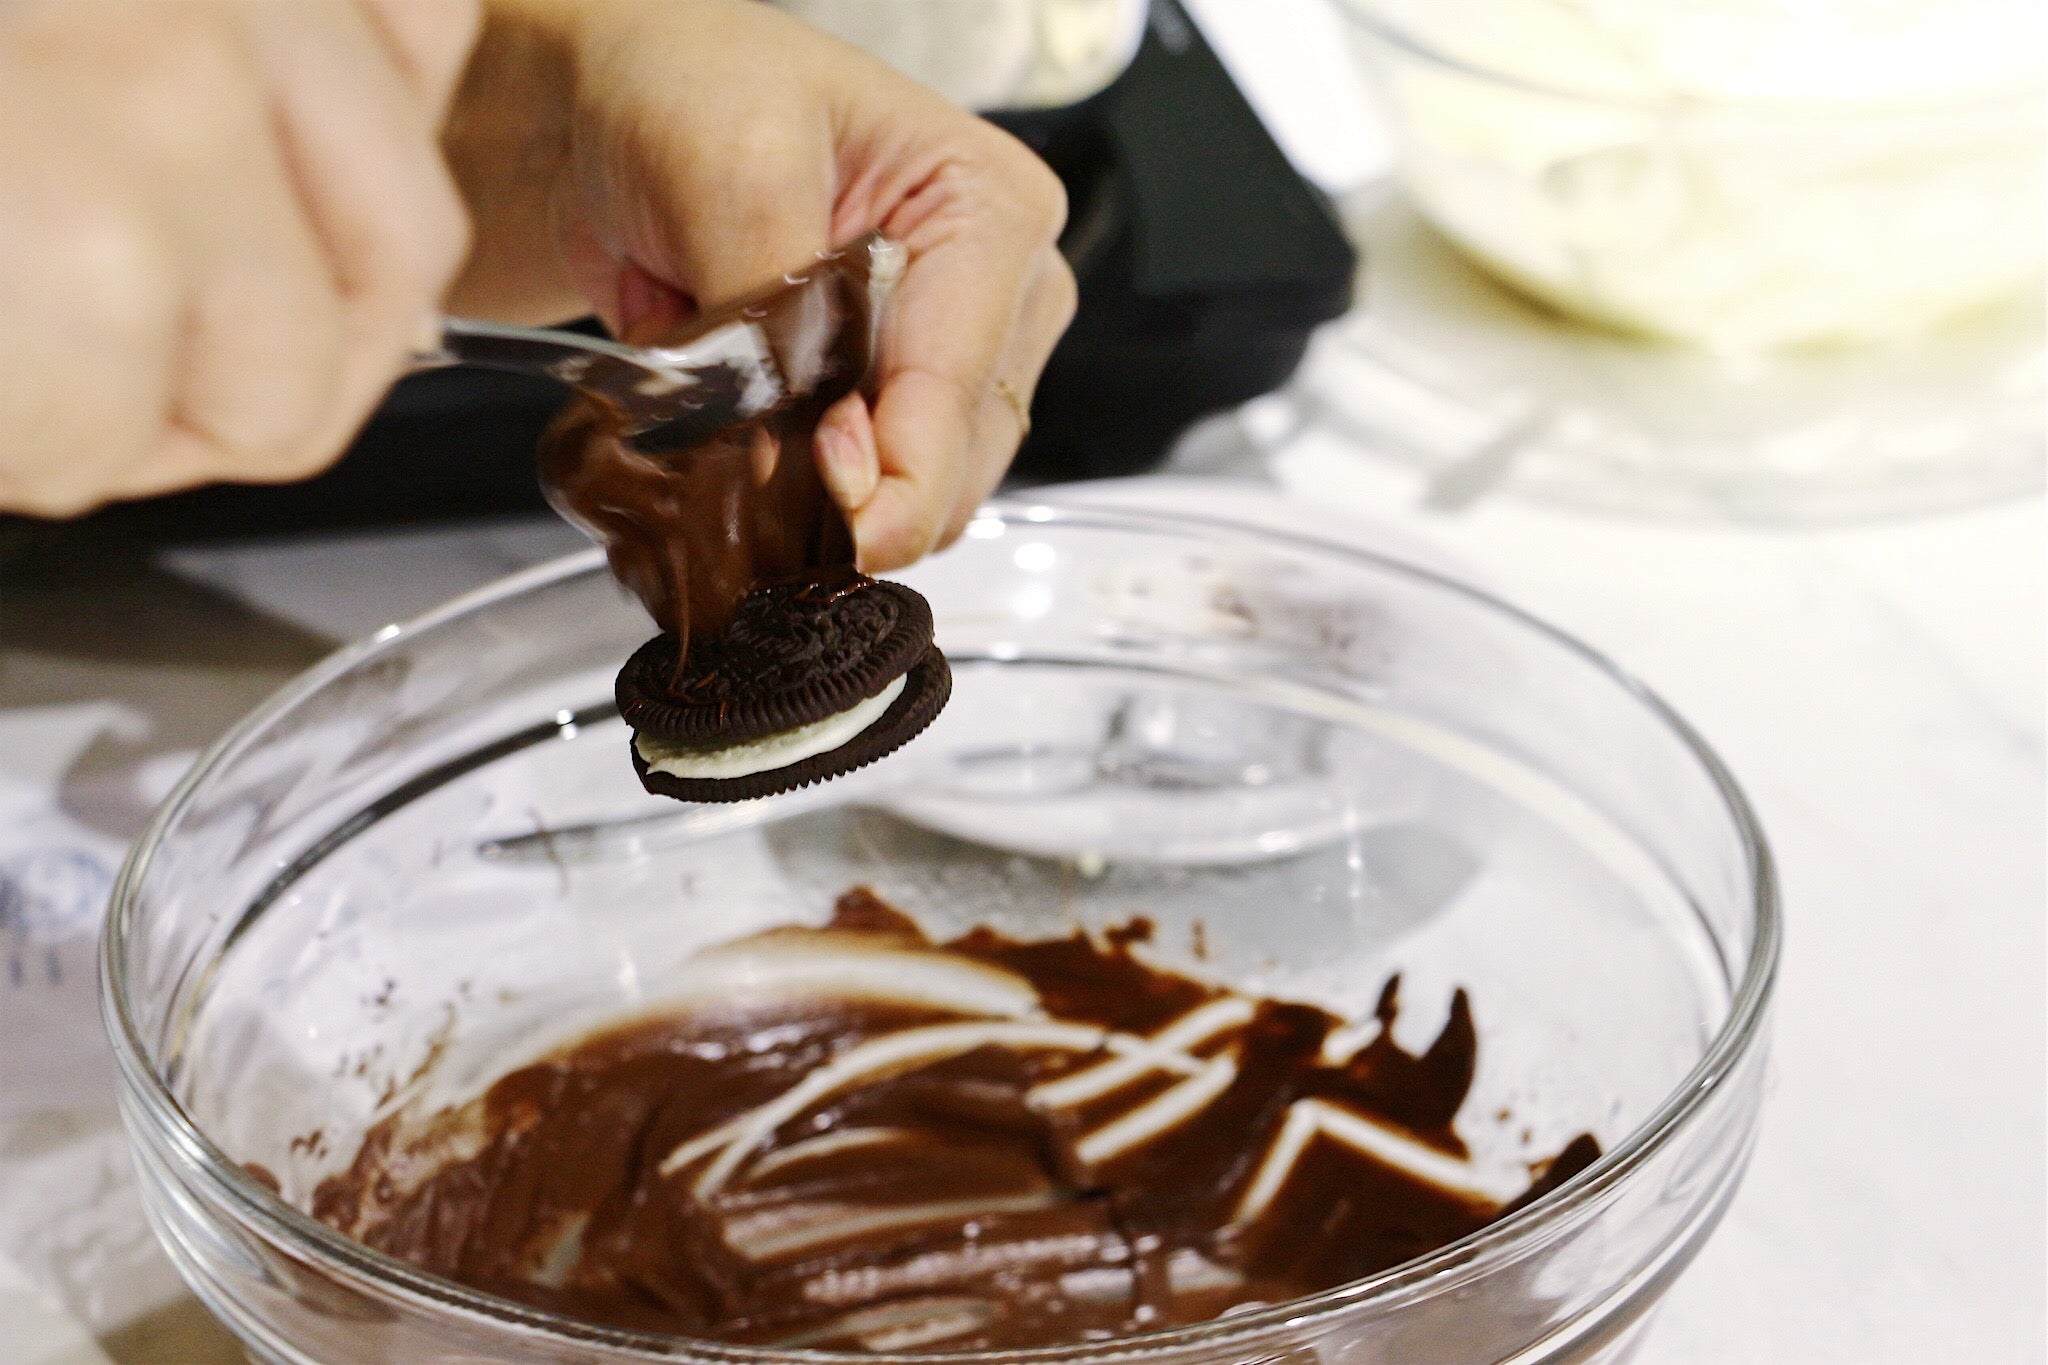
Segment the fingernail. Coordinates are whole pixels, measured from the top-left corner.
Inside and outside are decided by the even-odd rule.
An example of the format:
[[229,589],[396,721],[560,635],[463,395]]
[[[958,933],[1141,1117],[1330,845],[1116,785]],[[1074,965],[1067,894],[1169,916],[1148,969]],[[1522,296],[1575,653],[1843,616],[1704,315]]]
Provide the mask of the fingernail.
[[844,509],[854,510],[864,505],[873,495],[879,483],[879,470],[875,458],[851,434],[836,426],[825,426],[818,431],[822,474],[829,490]]

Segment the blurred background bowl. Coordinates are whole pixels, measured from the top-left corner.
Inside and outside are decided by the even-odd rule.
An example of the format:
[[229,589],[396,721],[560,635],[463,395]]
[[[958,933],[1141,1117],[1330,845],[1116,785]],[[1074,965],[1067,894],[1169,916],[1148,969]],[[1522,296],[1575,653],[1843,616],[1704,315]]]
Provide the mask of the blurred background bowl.
[[1637,333],[1733,351],[1874,341],[1904,336],[2039,293],[2044,257],[2041,23],[2038,6],[1978,0],[1958,6],[1733,6],[1708,0],[1569,6],[1521,0],[1341,0],[1395,140],[1405,185],[1431,221],[1492,272],[1562,312]]

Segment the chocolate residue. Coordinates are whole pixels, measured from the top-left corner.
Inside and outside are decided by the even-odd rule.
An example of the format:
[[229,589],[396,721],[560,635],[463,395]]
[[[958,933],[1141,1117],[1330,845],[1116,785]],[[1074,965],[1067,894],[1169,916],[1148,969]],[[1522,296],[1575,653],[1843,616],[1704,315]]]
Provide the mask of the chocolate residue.
[[760,324],[790,392],[786,401],[750,422],[676,448],[665,448],[660,430],[629,436],[621,412],[601,399],[579,395],[556,420],[542,441],[538,471],[549,500],[562,514],[604,545],[614,574],[644,605],[658,627],[676,636],[685,653],[692,633],[722,634],[739,602],[754,588],[809,577],[813,570],[853,565],[854,547],[846,519],[821,482],[815,450],[815,428],[823,412],[866,380],[876,326],[868,244],[865,239],[782,284],[692,321],[672,335],[628,337],[642,345],[679,345],[741,317]]
[[[745,1343],[882,1351],[1001,1349],[1088,1341],[1209,1319],[1238,1306],[1285,1301],[1383,1270],[1463,1237],[1585,1169],[1600,1153],[1589,1135],[1507,1190],[1471,1165],[1451,1123],[1471,1085],[1477,1035],[1462,991],[1438,1040],[1418,1057],[1394,1044],[1395,983],[1382,994],[1379,1035],[1350,1055],[1323,1056],[1340,1019],[1310,1005],[1247,997],[1145,964],[1131,953],[1142,932],[1022,943],[982,928],[936,946],[909,919],[864,889],[845,894],[829,928],[776,930],[732,947],[805,963],[800,993],[753,992],[603,1032],[499,1080],[480,1100],[407,1128],[395,1117],[373,1128],[351,1167],[317,1188],[314,1216],[388,1253],[476,1288],[592,1322]],[[818,981],[821,960],[871,983],[879,963],[901,989],[832,992]]]

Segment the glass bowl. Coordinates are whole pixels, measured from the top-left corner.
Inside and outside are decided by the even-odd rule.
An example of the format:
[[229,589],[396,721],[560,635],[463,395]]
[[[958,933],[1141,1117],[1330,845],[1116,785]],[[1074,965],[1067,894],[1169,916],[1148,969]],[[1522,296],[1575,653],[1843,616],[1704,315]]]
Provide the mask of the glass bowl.
[[2043,276],[2043,139],[2040,13],[2022,0],[1975,0],[1954,6],[1872,7],[1859,0],[1804,6],[1731,6],[1711,0],[1553,5],[1522,0],[1344,0],[1356,45],[1392,127],[1405,186],[1435,225],[1496,274],[1563,312],[1634,332],[1732,351],[1896,339],[1995,305],[2033,302]]
[[1404,564],[1313,541],[1173,516],[998,503],[951,550],[903,576],[928,595],[958,678],[954,702],[929,733],[889,760],[839,782],[744,806],[682,807],[640,793],[610,701],[612,673],[649,629],[591,552],[516,577],[336,654],[252,714],[199,763],[158,814],[118,881],[104,942],[104,999],[148,1211],[179,1269],[258,1361],[820,1361],[853,1357],[731,1347],[590,1326],[461,1288],[343,1238],[304,1213],[313,1184],[347,1163],[372,1120],[402,1105],[436,1109],[598,1023],[656,1008],[693,949],[772,923],[821,920],[842,888],[867,883],[941,935],[984,923],[1024,936],[1151,917],[1166,965],[1358,1014],[1401,972],[1400,1042],[1432,1037],[1456,987],[1468,987],[1480,1035],[1479,1075],[1458,1124],[1477,1161],[1536,1161],[1590,1130],[1607,1150],[1600,1162],[1529,1207],[1429,1256],[1322,1294],[1175,1331],[985,1361],[1619,1361],[1731,1199],[1755,1133],[1779,926],[1768,854],[1744,800],[1714,756],[1659,702],[1584,647],[1480,593]]

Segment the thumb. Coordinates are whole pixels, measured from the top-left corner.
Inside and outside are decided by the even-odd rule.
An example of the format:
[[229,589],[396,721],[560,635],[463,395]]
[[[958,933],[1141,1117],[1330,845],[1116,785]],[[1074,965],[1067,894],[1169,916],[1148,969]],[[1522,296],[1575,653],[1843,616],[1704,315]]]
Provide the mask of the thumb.
[[713,155],[681,145],[685,139],[660,139],[625,150],[600,150],[592,160],[607,168],[596,185],[585,183],[561,209],[563,259],[574,282],[616,336],[644,343],[656,342],[698,311],[717,308],[806,267],[828,248],[833,185],[830,153],[773,124],[721,135],[734,145]]
[[639,178],[637,193],[647,198],[626,243],[626,258],[655,279],[682,291],[701,309],[714,309],[806,267],[831,246],[829,236],[836,185],[829,130],[773,116],[722,132],[722,148],[664,146],[669,163],[659,173]]

